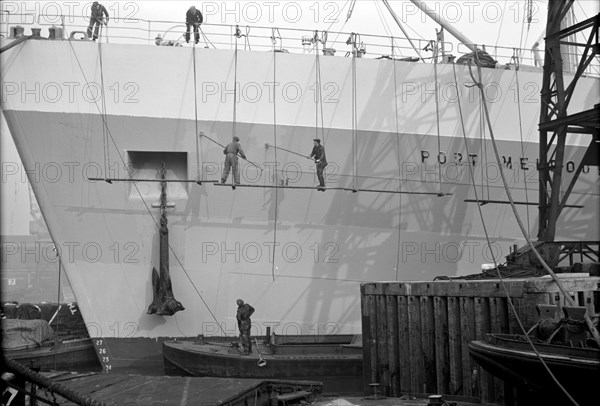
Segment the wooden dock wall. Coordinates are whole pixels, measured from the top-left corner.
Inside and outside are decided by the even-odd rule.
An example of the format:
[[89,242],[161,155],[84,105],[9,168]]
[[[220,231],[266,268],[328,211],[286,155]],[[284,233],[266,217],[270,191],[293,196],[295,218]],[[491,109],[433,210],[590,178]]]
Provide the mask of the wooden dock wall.
[[[469,341],[480,339],[487,333],[521,333],[517,320],[509,306],[506,293],[500,281],[495,280],[462,280],[423,282],[389,282],[363,283],[361,287],[364,381],[365,394],[373,394],[370,383],[380,383],[380,394],[390,397],[397,397],[407,394],[435,394],[459,396],[502,405],[514,405],[515,389],[487,373],[470,358],[468,348]],[[548,277],[523,279],[505,279],[504,283],[524,327],[528,329],[538,321],[537,304],[555,304],[561,307],[565,304],[564,297],[553,280]],[[600,284],[600,277],[569,276],[561,278],[566,289],[578,305],[588,307],[588,314],[599,312],[598,295]]]

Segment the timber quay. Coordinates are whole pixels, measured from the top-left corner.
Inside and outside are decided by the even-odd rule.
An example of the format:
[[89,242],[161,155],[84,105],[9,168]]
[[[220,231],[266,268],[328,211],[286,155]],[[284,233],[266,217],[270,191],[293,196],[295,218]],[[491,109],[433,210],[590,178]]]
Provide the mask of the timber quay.
[[75,373],[59,371],[35,372],[19,363],[9,359],[4,359],[7,370],[15,374],[15,378],[8,382],[9,387],[19,390],[19,398],[13,399],[11,405],[31,405],[36,403],[25,403],[25,395],[36,401],[38,405],[45,404],[64,406],[78,405],[85,406],[151,406],[155,405],[174,406],[199,406],[286,405],[301,401],[305,403],[311,402],[321,394],[323,384],[315,381],[290,381],[278,380],[199,377],[157,376],[110,374],[100,372],[82,373]]
[[486,372],[469,354],[469,344],[474,340],[481,340],[487,333],[522,334],[519,321],[527,331],[546,316],[540,312],[540,308],[552,308],[561,313],[569,301],[585,310],[590,315],[600,315],[600,277],[581,273],[557,274],[564,290],[549,276],[529,278],[468,280],[462,279],[421,282],[371,282],[361,284],[362,329],[363,333],[363,371],[364,389],[377,382],[380,394],[390,397],[397,397],[407,394],[438,394],[444,396],[459,396],[476,403],[512,406],[540,404],[539,394],[514,385]]
[[[442,400],[441,396],[422,397],[406,396],[399,398],[386,398],[382,396],[349,397],[319,396],[322,386],[319,382],[246,379],[155,376],[109,374],[96,372],[86,373],[77,373],[56,371],[37,373],[14,361],[5,360],[8,368],[19,376],[10,386],[21,389],[21,398],[12,399],[11,405],[20,405],[49,404],[59,406],[105,406],[120,405],[125,406],[144,405],[236,406],[261,405],[265,406],[307,404],[318,406],[413,406],[446,404],[456,406],[473,406],[481,403]],[[25,387],[23,377],[33,384]],[[28,395],[30,399],[27,404],[23,395]]]
[[11,405],[36,405],[48,404],[58,406],[117,406],[157,405],[172,406],[274,406],[282,405],[349,406],[420,406],[433,405],[466,406],[480,405],[480,402],[469,402],[457,397],[432,395],[423,395],[419,396],[407,395],[396,398],[387,398],[380,395],[374,386],[374,395],[363,396],[341,397],[333,395],[320,396],[322,386],[321,382],[198,377],[154,376],[110,374],[100,372],[78,373],[59,371],[35,372],[13,360],[5,359],[6,369],[17,376],[8,382],[8,386],[19,391],[18,397],[12,398]]

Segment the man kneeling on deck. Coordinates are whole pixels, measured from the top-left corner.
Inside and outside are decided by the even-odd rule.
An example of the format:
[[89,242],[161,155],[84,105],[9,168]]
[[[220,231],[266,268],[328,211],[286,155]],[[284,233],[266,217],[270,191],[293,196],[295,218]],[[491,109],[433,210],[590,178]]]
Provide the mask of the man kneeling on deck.
[[254,313],[255,309],[251,306],[247,304],[241,299],[237,299],[236,303],[238,306],[237,313],[236,317],[238,322],[238,326],[240,333],[240,337],[243,348],[243,355],[247,355],[252,352],[252,343],[250,337],[251,321],[250,316]]

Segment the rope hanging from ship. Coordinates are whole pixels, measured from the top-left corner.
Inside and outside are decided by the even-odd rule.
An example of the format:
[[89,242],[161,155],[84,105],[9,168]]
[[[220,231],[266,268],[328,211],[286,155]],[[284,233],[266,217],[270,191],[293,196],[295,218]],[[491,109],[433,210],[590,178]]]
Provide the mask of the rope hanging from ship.
[[232,127],[232,138],[237,137],[237,114],[238,94],[237,96],[238,88],[237,84],[238,62],[238,35],[235,35],[234,63],[234,81],[233,85],[234,89],[233,96]]
[[[510,298],[510,295],[506,286],[504,279],[493,251],[491,248],[491,242],[482,210],[481,205],[477,204],[478,210],[486,240],[486,242],[491,253],[494,266],[497,272],[497,276],[503,289],[505,294],[509,299],[507,302],[521,330],[527,338],[531,347],[546,370],[561,390],[576,404],[576,403],[552,373],[543,359],[527,335],[527,332],[520,318],[513,302]],[[469,154],[469,150],[465,127],[464,118],[462,110],[460,95],[457,95],[457,100],[463,138],[467,154]],[[472,185],[476,200],[479,201],[479,196],[474,178],[473,167],[468,165]],[[455,85],[458,89],[458,83],[456,71],[456,64],[452,62]],[[471,72],[471,64],[469,64],[469,71],[474,82],[477,83]],[[506,193],[509,193],[508,188]]]
[[[433,60],[434,68],[434,87],[435,93],[434,93],[436,113],[437,144],[438,148],[438,157],[440,157],[442,149],[441,148],[440,118],[439,99],[438,95],[439,93],[438,73],[437,52],[437,45],[434,45],[434,56]],[[442,165],[438,163],[438,179],[439,193],[442,194],[443,193],[442,182]]]
[[[107,125],[108,125],[107,120],[104,79],[103,67],[102,48],[102,41],[98,41],[98,51],[100,68],[101,90],[102,111],[103,123],[102,128],[103,138],[104,166],[105,174],[108,174],[108,170],[110,159],[110,153],[109,148],[108,137],[106,133]],[[103,25],[101,23],[100,28],[100,34],[101,34]]]
[[[274,148],[275,168],[278,168],[277,151],[277,120],[276,99],[275,86],[273,86],[273,134],[275,150]],[[278,196],[279,188],[274,190],[275,207],[274,214],[273,237],[273,246],[276,246],[277,242],[277,226],[278,218],[279,194]],[[276,78],[276,57],[277,53],[275,47],[276,42],[275,35],[275,31],[272,32],[273,52],[272,50],[273,58],[273,84],[277,83]],[[271,265],[272,277],[272,281],[275,282],[275,250],[272,250]],[[274,174],[274,183],[278,185],[278,180],[277,169]]]
[[[401,155],[400,136],[399,132],[398,97],[397,62],[395,55],[395,47],[394,38],[391,36],[391,49],[393,65],[394,83],[394,104],[395,118],[396,132],[395,136],[396,140],[397,159],[398,171],[398,189],[402,192],[402,180]],[[398,213],[398,228],[396,267],[396,280],[399,279],[400,255],[402,241],[401,239],[402,217],[402,194],[399,194]]]
[[[195,128],[195,134],[199,134],[198,123],[198,114],[197,91],[197,80],[196,57],[196,49],[195,44],[192,47],[193,69],[194,93],[194,106]],[[194,137],[196,146],[196,154],[197,176],[197,180],[202,179],[202,175],[200,161],[200,145],[198,137]]]
[[356,44],[357,38],[356,34],[352,33],[350,41],[352,42],[353,49],[352,56],[352,115],[352,166],[353,170],[352,179],[352,188],[354,192],[358,190],[356,182],[357,172],[357,153],[356,142],[357,112],[357,100],[356,93],[357,95],[356,82],[356,66],[357,48]]
[[323,49],[325,49],[328,34],[327,31],[323,31],[320,39],[318,35],[318,31],[315,31],[314,38],[316,48],[315,57],[315,82],[316,92],[318,95],[318,99],[315,99],[316,116],[315,119],[315,138],[319,138],[319,110],[320,108],[321,123],[320,127],[323,146],[326,145],[324,126],[323,104],[321,86],[321,76],[320,57],[318,44],[320,41],[323,45]]

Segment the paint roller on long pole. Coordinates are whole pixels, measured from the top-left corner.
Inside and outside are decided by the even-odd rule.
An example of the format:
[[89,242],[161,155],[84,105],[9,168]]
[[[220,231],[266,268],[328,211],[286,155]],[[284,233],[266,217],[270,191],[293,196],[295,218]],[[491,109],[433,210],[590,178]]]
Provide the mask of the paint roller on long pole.
[[267,143],[265,144],[265,148],[269,148],[270,147],[282,150],[293,154],[304,158],[309,160],[313,161],[313,159],[307,156],[296,152],[288,149],[271,145]]

